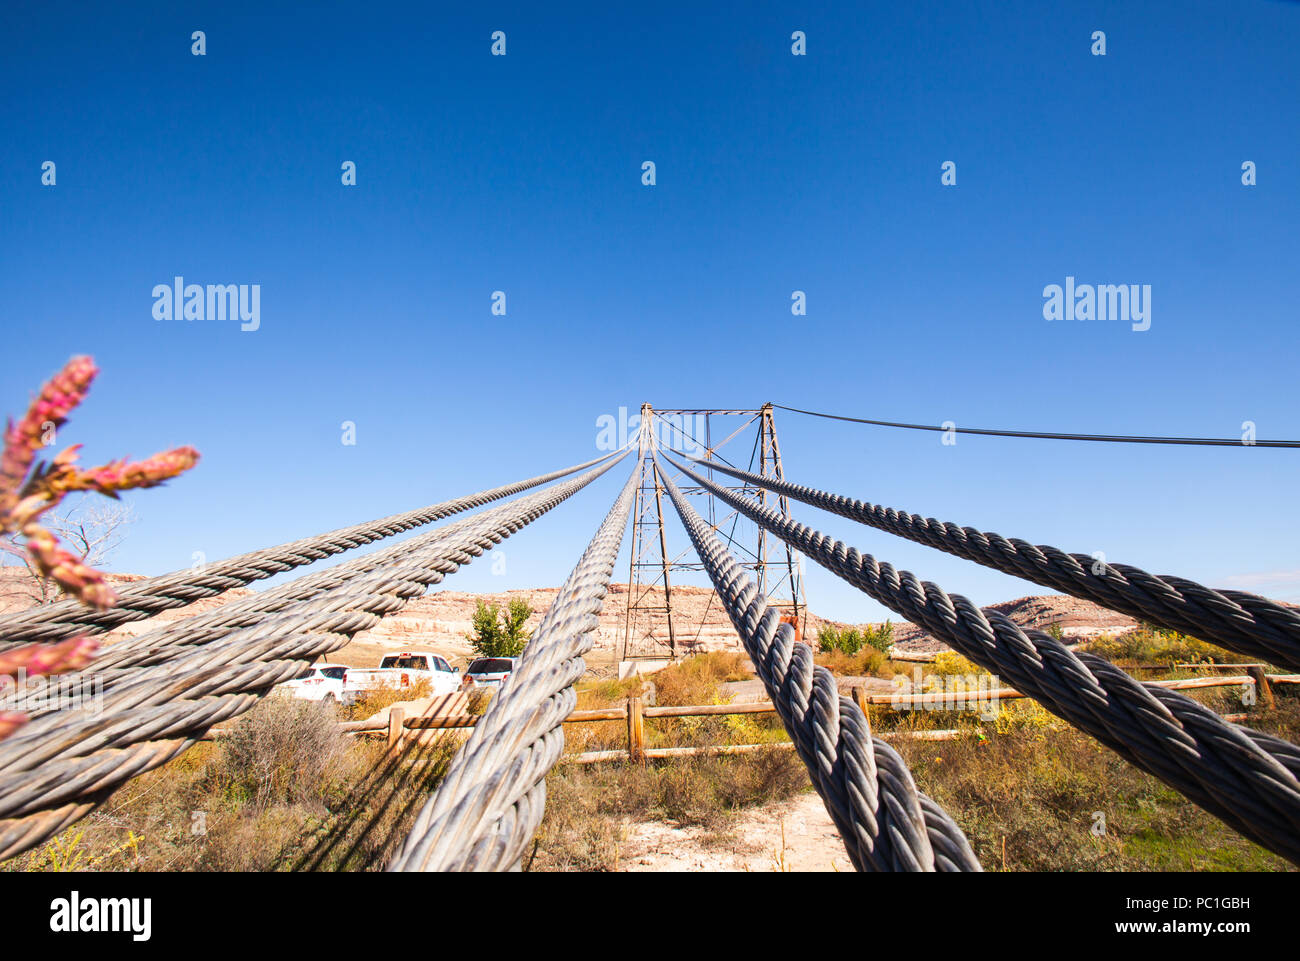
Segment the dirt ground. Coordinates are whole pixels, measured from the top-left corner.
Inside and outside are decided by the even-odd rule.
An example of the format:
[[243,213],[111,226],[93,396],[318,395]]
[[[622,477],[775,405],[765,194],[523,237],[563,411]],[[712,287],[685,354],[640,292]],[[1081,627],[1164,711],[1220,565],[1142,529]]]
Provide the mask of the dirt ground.
[[620,858],[620,869],[630,872],[683,871],[813,872],[852,871],[845,848],[819,796],[811,790],[792,799],[745,811],[720,832],[696,825],[684,827],[661,821],[628,824]]
[[[841,695],[850,696],[854,687],[863,687],[870,694],[894,693],[899,690],[892,681],[876,677],[840,676],[835,679]],[[727,682],[722,687],[731,694],[733,703],[750,703],[768,700],[761,681],[756,678],[751,680]]]

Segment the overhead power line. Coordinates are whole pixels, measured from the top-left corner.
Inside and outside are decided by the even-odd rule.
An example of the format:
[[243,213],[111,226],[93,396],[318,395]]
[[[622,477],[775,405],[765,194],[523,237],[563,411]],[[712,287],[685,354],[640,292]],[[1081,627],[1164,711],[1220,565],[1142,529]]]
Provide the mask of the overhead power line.
[[772,404],[775,408],[816,417],[878,426],[937,432],[951,431],[955,433],[1045,439],[1103,442],[1203,446],[1246,446],[1280,448],[1300,448],[1300,440],[1245,440],[1237,438],[1208,438],[1169,436],[1120,435],[976,428],[970,427],[948,427],[877,420],[805,410],[782,405]]

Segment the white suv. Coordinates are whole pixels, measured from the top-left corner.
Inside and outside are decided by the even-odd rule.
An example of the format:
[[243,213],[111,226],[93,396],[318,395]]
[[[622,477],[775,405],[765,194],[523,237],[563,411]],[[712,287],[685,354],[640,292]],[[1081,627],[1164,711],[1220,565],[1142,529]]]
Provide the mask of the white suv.
[[310,667],[296,678],[283,684],[282,687],[290,696],[301,699],[331,703],[344,703],[343,684],[348,666],[328,664]]
[[499,688],[518,667],[519,658],[497,657],[481,657],[473,660],[466,669],[466,675],[471,684],[466,686],[481,686],[491,689]]

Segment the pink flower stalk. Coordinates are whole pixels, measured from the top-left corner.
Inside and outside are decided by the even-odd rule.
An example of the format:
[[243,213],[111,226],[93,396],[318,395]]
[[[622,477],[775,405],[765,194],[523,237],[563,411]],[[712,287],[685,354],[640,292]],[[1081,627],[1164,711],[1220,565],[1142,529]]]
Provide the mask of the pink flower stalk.
[[46,479],[51,488],[62,491],[93,490],[108,496],[116,496],[117,491],[156,486],[192,468],[198,462],[199,454],[194,448],[186,446],[159,453],[143,461],[131,463],[124,459],[84,471],[71,466],[77,448],[71,448],[64,454],[73,454],[68,460],[55,466]]
[[[0,463],[0,532],[20,534],[39,574],[54,581],[68,594],[102,610],[115,605],[116,597],[105,576],[62,546],[55,535],[39,523],[42,515],[60,503],[68,493],[76,491],[96,492],[116,499],[119,491],[156,486],[196,465],[200,454],[191,447],[180,447],[133,463],[124,458],[85,471],[76,466],[80,444],[64,450],[46,464],[36,459],[50,429],[62,427],[71,411],[83,401],[98,371],[91,357],[75,357],[43,387],[20,422],[8,421]],[[0,653],[0,681],[16,676],[19,669],[33,677],[77,670],[87,665],[98,649],[97,642],[80,635],[57,644],[34,644]],[[24,715],[0,711],[0,740],[25,722]]]
[[[22,671],[29,678],[59,674],[84,668],[91,662],[99,647],[98,640],[83,636],[77,636],[61,642],[52,644],[32,644],[6,651],[0,652],[0,681],[16,679]],[[4,739],[26,723],[27,719],[23,713],[0,711],[0,740]],[[0,694],[4,693],[9,684],[0,684]]]
[[17,712],[0,712],[0,741],[7,737],[24,724],[27,720],[26,716]]
[[124,458],[86,471],[76,466],[80,444],[60,452],[48,465],[35,460],[49,428],[65,424],[68,415],[84,398],[98,370],[90,357],[75,357],[46,384],[21,421],[9,424],[5,434],[5,449],[0,458],[0,531],[21,533],[39,574],[55,581],[66,592],[95,607],[107,608],[116,600],[104,576],[61,547],[56,537],[38,523],[41,515],[59,503],[71,491],[93,491],[115,498],[123,490],[156,486],[196,465],[199,455],[192,447],[182,447],[133,463]]
[[84,636],[77,636],[61,642],[48,644],[35,643],[0,652],[0,676],[17,677],[19,671],[24,670],[27,676],[32,678],[78,670],[88,665],[98,651],[99,645],[97,640]]
[[36,563],[42,575],[53,580],[68,594],[77,597],[88,605],[103,610],[114,606],[118,597],[109,584],[104,574],[88,566],[79,557],[63,548],[57,538],[48,530],[31,521],[20,529],[26,540],[26,548]]
[[56,429],[65,423],[68,415],[84,398],[98,370],[91,357],[73,357],[64,368],[46,383],[22,420],[16,424],[10,419],[5,434],[5,448],[0,460],[0,516],[11,509],[22,491],[24,481],[35,459],[37,451],[44,445],[44,436],[50,424]]

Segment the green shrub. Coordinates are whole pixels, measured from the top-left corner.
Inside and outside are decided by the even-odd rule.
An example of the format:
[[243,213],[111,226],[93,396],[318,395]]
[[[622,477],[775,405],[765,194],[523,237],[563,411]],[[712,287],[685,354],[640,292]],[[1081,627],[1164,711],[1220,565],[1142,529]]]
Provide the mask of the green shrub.
[[856,654],[863,646],[864,642],[861,632],[854,628],[848,628],[840,633],[839,638],[838,649],[844,653],[851,656]]
[[851,657],[858,654],[863,648],[870,647],[883,653],[888,651],[893,643],[893,626],[888,620],[878,627],[868,626],[864,631],[854,627],[839,629],[829,624],[823,624],[818,631],[818,648],[821,653],[828,654],[839,652]]
[[878,627],[869,627],[866,631],[864,637],[865,644],[883,653],[887,653],[893,645],[893,627],[891,621],[887,620]]
[[516,657],[521,654],[530,636],[522,627],[532,613],[531,607],[521,598],[510,600],[504,613],[496,604],[489,604],[479,601],[472,619],[473,631],[466,636],[477,655],[483,657]]

